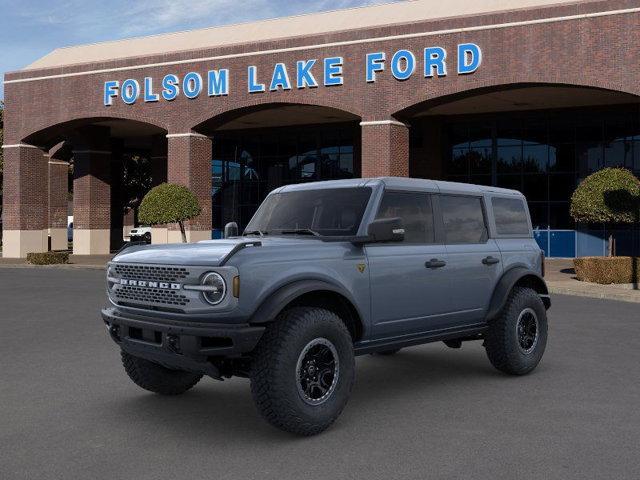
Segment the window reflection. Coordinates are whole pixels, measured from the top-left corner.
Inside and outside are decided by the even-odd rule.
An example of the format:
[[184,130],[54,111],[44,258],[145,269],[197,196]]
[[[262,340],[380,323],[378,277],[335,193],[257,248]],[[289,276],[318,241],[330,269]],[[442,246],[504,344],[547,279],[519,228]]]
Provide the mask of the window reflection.
[[351,178],[357,175],[354,152],[360,134],[358,125],[349,123],[320,127],[300,127],[221,132],[214,138],[212,168],[212,184],[213,229],[222,229],[228,221],[237,221],[241,229],[245,227],[264,197],[272,190],[285,184],[332,179]]
[[571,194],[581,179],[603,167],[626,167],[640,173],[640,114],[638,106],[616,106],[615,110],[607,108],[575,109],[518,113],[503,113],[473,117],[446,125],[447,151],[445,173],[447,180],[498,186],[522,191],[528,199],[534,228],[546,228],[571,229],[575,226],[569,215],[569,202]]

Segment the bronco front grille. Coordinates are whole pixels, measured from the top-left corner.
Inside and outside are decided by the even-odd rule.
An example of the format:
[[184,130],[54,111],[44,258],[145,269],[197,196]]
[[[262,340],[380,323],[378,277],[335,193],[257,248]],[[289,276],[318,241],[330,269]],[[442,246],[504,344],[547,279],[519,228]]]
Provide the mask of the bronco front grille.
[[170,282],[177,282],[186,278],[189,276],[189,271],[185,268],[180,267],[136,265],[121,265],[115,265],[115,272],[120,277],[136,280],[140,280]]
[[167,305],[172,306],[186,306],[190,301],[186,296],[174,290],[161,289],[141,287],[126,285],[119,285],[113,293],[115,300],[119,303],[129,303],[133,304],[144,303],[150,303]]

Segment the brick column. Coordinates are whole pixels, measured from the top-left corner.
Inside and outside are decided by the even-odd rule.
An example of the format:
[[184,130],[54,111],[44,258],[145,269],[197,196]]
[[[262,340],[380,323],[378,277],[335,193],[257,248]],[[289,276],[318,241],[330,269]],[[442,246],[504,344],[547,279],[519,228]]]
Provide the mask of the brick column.
[[157,135],[152,138],[151,156],[150,157],[151,164],[152,186],[156,186],[167,181],[167,138],[163,135]]
[[[211,174],[212,142],[210,138],[196,133],[189,133],[171,134],[167,135],[168,143],[168,183],[180,184],[189,188],[196,196],[202,209],[202,214],[186,224],[187,241],[192,242],[211,238],[212,220],[212,199],[211,195],[212,183]],[[169,243],[181,242],[181,235],[177,225],[169,225],[168,238]]]
[[[163,183],[167,182],[168,158],[167,150],[168,146],[168,140],[165,135],[157,135],[152,138],[151,157],[150,155],[152,188]],[[152,226],[152,244],[164,244],[168,243],[168,227],[165,225]]]
[[362,131],[362,178],[386,176],[396,176],[409,177],[409,130],[406,125],[395,120],[385,120],[383,121],[364,121],[360,123]]
[[29,253],[47,252],[48,248],[47,234],[48,212],[48,155],[38,147],[25,144],[3,145],[4,162],[3,183],[3,242],[2,257],[7,258],[24,258]]
[[73,253],[79,255],[101,255],[110,254],[111,207],[111,173],[112,153],[109,141],[109,130],[96,127],[92,127],[80,131],[74,143],[73,157],[74,161],[74,187],[73,208],[74,216]]
[[51,250],[68,250],[67,225],[68,182],[69,163],[50,157],[48,164],[48,177],[49,217],[48,224],[51,241]]

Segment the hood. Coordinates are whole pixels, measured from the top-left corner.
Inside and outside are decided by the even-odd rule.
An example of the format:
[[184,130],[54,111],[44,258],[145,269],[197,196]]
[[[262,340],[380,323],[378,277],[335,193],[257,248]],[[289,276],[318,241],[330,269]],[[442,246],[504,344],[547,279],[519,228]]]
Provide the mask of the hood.
[[[219,240],[210,240],[189,244],[150,245],[129,247],[114,257],[113,262],[171,265],[217,266],[236,248],[240,248],[241,244],[260,242],[263,247],[278,245],[293,245],[303,243],[307,245],[311,242],[321,242],[320,240],[309,238],[283,237],[262,238],[252,237],[243,237],[243,238]],[[255,246],[250,246],[247,248],[262,248]]]

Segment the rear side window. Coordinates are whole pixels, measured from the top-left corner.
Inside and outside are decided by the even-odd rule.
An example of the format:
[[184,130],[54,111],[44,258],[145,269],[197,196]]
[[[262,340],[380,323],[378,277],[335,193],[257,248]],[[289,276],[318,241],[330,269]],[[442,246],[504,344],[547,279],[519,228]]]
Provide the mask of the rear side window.
[[530,234],[526,211],[524,203],[521,199],[499,198],[494,196],[492,203],[496,226],[497,235],[522,235],[527,236]]
[[398,217],[402,219],[405,232],[404,243],[410,243],[430,244],[435,242],[434,223],[431,199],[430,194],[397,192],[387,191],[384,195],[376,218],[378,219]]
[[488,237],[484,217],[481,198],[477,197],[463,196],[441,195],[440,202],[444,226],[446,243],[451,244],[470,244],[485,243]]

